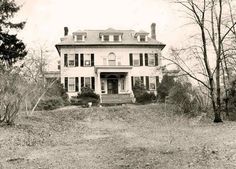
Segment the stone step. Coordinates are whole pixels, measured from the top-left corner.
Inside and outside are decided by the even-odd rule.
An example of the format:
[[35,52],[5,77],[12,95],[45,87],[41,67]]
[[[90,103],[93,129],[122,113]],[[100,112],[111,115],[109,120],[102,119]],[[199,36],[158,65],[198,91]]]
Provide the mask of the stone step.
[[104,104],[121,104],[128,103],[132,103],[132,99],[129,94],[105,94],[101,96],[101,103]]

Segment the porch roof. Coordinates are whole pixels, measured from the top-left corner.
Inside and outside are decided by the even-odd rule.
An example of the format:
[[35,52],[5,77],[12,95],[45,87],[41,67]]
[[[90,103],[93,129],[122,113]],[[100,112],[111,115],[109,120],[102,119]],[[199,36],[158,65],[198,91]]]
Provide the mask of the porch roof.
[[113,65],[114,66],[108,65],[98,65],[96,66],[95,67],[95,71],[96,73],[101,72],[99,73],[104,72],[129,72],[132,68],[132,66],[116,65],[115,66]]

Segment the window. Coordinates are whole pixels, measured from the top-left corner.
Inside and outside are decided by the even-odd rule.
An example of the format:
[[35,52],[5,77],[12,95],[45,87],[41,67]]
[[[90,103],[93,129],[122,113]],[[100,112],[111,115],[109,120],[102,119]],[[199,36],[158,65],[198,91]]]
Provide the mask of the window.
[[155,66],[155,57],[153,53],[151,53],[150,55],[149,53],[148,61],[148,65],[151,66]]
[[105,93],[105,80],[102,80],[101,83],[101,89],[102,93]]
[[119,35],[114,35],[114,41],[119,41]]
[[149,89],[152,90],[156,90],[156,77],[149,77]]
[[91,54],[84,54],[84,66],[87,67],[91,66]]
[[104,41],[109,41],[109,35],[104,35]]
[[136,66],[140,66],[140,61],[139,54],[133,54],[133,65]]
[[90,77],[85,77],[85,87],[89,87],[90,89],[91,85]]
[[121,91],[124,91],[125,89],[125,79],[121,79]]
[[76,40],[78,41],[82,41],[83,39],[83,35],[76,35]]
[[141,78],[139,77],[134,77],[134,84],[141,82]]
[[75,58],[74,54],[69,54],[68,61],[70,67],[74,67],[75,65]]
[[144,35],[140,35],[140,42],[145,42],[146,40],[146,36]]
[[111,65],[116,65],[116,56],[113,52],[109,54],[108,57],[108,64]]
[[73,77],[69,77],[68,80],[68,91],[75,91],[75,78]]

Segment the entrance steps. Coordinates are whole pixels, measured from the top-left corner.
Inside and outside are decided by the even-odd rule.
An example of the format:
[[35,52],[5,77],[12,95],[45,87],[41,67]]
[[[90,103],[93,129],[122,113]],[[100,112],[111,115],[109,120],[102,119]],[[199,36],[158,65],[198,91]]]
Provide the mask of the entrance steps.
[[101,97],[101,104],[123,104],[132,103],[132,99],[133,99],[130,94],[102,94]]

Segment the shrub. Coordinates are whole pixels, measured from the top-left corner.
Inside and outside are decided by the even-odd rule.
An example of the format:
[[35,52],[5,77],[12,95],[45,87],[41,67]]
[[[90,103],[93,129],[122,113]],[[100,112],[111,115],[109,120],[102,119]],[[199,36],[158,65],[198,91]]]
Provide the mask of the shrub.
[[144,92],[144,93],[136,97],[136,102],[139,103],[143,104],[152,103],[154,100],[155,102],[156,97],[154,93],[152,93]]
[[50,87],[47,91],[45,96],[48,97],[61,97],[63,101],[64,106],[65,105],[68,105],[69,103],[68,96],[64,88],[63,87],[63,86],[59,80],[56,80],[52,87]]
[[95,93],[94,92],[91,88],[87,87],[83,87],[81,90],[81,93],[77,93],[79,94],[75,97],[72,97],[70,100],[71,104],[74,105],[88,105],[88,102],[92,102],[94,104],[92,105],[97,105],[99,103],[99,99],[100,99],[99,95]]
[[174,78],[172,76],[164,75],[162,80],[157,89],[157,93],[161,102],[164,102],[165,101],[165,97],[168,96],[171,89],[175,84]]
[[142,81],[141,80],[137,80],[135,83],[135,84],[132,89],[135,97],[136,97],[136,98],[141,96],[142,95],[147,92],[145,87]]
[[60,97],[49,97],[51,98],[47,98],[40,100],[39,104],[38,104],[36,109],[39,110],[51,110],[62,107],[64,106],[64,102],[62,98]]
[[177,82],[176,81],[174,88],[173,86],[170,90],[169,97],[170,102],[176,105],[178,108],[177,112],[181,112],[185,114],[194,115],[200,108],[199,102],[198,101],[197,96],[195,92],[192,88],[192,85],[189,83],[183,82],[185,83]]

